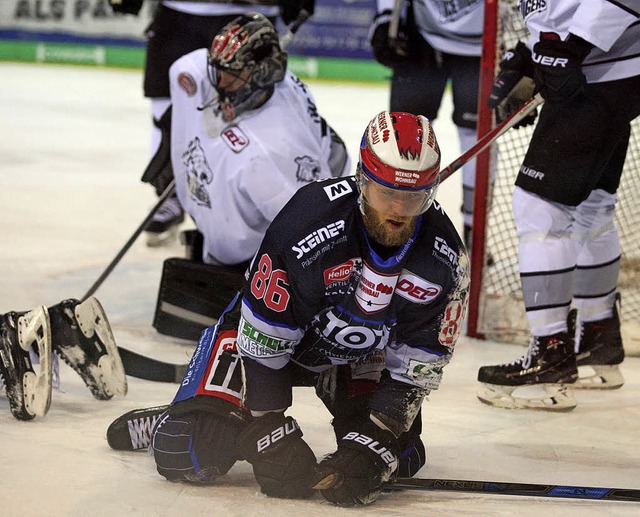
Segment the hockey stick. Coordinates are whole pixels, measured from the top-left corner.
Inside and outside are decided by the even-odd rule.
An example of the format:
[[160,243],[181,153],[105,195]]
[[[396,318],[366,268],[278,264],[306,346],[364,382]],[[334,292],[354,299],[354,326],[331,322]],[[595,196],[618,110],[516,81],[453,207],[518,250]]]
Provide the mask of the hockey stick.
[[584,499],[593,500],[629,501],[640,502],[640,489],[631,489],[579,486],[506,482],[475,481],[469,480],[439,479],[405,478],[398,478],[396,482],[385,485],[386,490],[436,490],[508,495],[515,496],[524,496]]
[[459,157],[441,171],[441,182],[445,180],[464,165],[479,154],[506,132],[527,116],[532,111],[542,104],[544,100],[540,94],[538,93],[523,105],[519,110],[515,112],[493,129],[484,135],[470,148]]
[[[188,364],[175,364],[163,362],[137,353],[124,348],[118,347],[126,374],[138,378],[155,381],[180,383],[185,372]],[[136,230],[99,277],[84,295],[81,301],[85,300],[94,294],[106,279],[148,224],[165,200],[175,192],[175,180],[172,180],[160,196],[157,202]],[[280,39],[280,45],[282,49],[286,47],[300,27],[310,16],[309,11],[301,10],[297,18],[289,27],[287,33]]]
[[[152,381],[180,383],[188,364],[182,364],[166,363],[119,348],[126,373],[132,376]],[[485,149],[507,131],[529,114],[529,112],[541,105],[544,99],[538,93],[518,110],[491,131],[486,134],[475,144],[449,165],[441,171],[442,182]]]
[[395,0],[391,16],[388,33],[388,39],[390,47],[394,47],[398,38],[399,26],[401,14],[403,0]]

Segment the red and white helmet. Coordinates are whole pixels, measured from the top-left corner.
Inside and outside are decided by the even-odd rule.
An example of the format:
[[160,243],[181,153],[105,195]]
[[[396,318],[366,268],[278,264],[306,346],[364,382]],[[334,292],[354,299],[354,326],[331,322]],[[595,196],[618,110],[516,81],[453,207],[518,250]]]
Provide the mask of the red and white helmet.
[[359,163],[361,192],[370,205],[372,200],[367,194],[365,187],[370,180],[395,191],[408,191],[421,194],[419,207],[407,208],[407,215],[417,215],[427,210],[435,197],[440,175],[440,150],[432,127],[427,118],[423,116],[400,112],[391,112],[383,111],[371,120],[366,129],[361,142]]

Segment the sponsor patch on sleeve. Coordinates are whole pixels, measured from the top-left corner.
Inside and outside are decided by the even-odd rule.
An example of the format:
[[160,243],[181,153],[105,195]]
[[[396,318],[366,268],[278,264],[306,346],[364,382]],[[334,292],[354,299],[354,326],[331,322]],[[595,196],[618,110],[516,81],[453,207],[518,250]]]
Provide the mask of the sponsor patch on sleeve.
[[178,75],[177,81],[181,89],[185,91],[188,96],[191,97],[195,95],[197,91],[197,85],[195,81],[191,75],[187,72],[183,72]]

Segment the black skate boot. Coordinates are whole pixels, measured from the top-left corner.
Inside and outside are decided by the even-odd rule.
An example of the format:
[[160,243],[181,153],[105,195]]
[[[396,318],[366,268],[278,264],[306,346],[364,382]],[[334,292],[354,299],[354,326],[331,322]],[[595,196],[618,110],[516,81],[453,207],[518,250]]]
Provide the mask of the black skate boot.
[[[493,366],[484,366],[479,369],[478,378],[482,386],[477,396],[483,403],[504,408],[524,408],[563,411],[572,410],[577,404],[571,391],[564,385],[575,383],[578,376],[573,348],[574,342],[571,332],[564,332],[549,336],[539,337],[532,337],[527,351],[524,356],[512,362]],[[544,396],[516,397],[512,395],[515,389],[523,386],[536,386],[544,388]]]
[[623,362],[625,355],[620,328],[619,307],[619,295],[613,308],[613,317],[593,322],[581,322],[577,346],[576,362],[580,372],[580,376],[575,387],[586,389],[618,389],[624,384],[624,379],[619,369],[618,365]]
[[145,229],[147,240],[147,246],[152,247],[157,247],[169,244],[177,238],[178,232],[178,227],[184,220],[184,212],[178,200],[176,195],[168,197],[160,207]]
[[97,400],[107,400],[116,395],[124,396],[127,392],[127,383],[124,368],[109,324],[105,313],[97,298],[91,297],[83,302],[73,299],[67,299],[49,309],[53,351],[78,373]]
[[[45,307],[41,306],[29,312],[23,313],[10,312],[0,316],[0,373],[3,379],[12,415],[19,420],[31,420],[37,416],[42,417],[48,412],[51,403],[52,381],[52,359],[51,336],[48,313]],[[38,355],[39,366],[34,369],[30,354],[30,349]]]

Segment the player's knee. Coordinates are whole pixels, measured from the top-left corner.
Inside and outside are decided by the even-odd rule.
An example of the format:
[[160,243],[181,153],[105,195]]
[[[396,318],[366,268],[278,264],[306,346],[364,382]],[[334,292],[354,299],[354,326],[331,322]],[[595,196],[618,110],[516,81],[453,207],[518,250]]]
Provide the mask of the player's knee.
[[158,473],[170,481],[182,481],[209,484],[219,477],[225,475],[238,459],[235,437],[240,432],[236,423],[218,415],[205,412],[196,412],[173,416],[170,409],[157,423],[153,433],[152,450]]

